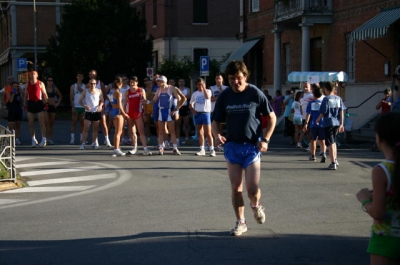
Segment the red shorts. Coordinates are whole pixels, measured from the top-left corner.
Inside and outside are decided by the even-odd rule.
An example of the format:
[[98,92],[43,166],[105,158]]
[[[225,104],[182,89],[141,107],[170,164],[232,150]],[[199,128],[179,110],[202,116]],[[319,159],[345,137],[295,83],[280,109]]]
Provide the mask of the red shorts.
[[141,117],[143,113],[141,112],[130,112],[132,113],[128,113],[128,115],[131,119],[135,119],[135,120]]

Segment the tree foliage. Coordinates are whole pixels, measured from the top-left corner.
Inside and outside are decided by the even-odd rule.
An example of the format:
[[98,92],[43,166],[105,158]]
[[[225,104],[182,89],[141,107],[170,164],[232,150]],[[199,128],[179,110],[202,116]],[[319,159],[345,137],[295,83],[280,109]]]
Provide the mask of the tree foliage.
[[147,36],[145,21],[135,13],[126,0],[75,0],[69,5],[65,6],[65,11],[62,18],[62,23],[56,29],[57,35],[52,37],[47,48],[46,59],[51,72],[63,94],[68,93],[69,86],[75,81],[76,73],[81,70],[85,76],[84,82],[88,82],[87,72],[92,69],[97,70],[100,79],[105,82],[111,82],[117,73],[134,74],[141,78],[145,76],[148,63],[152,61],[152,41]]

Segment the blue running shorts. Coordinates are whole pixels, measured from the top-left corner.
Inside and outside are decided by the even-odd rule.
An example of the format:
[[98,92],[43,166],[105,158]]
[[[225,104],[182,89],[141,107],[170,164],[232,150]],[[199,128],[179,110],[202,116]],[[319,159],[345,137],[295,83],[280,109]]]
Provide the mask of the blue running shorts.
[[196,126],[197,125],[210,125],[211,123],[211,114],[209,113],[196,113],[194,116]]
[[232,164],[239,164],[242,168],[246,168],[250,165],[260,160],[261,154],[257,147],[253,144],[249,143],[245,143],[227,142],[224,146],[224,154],[226,161]]

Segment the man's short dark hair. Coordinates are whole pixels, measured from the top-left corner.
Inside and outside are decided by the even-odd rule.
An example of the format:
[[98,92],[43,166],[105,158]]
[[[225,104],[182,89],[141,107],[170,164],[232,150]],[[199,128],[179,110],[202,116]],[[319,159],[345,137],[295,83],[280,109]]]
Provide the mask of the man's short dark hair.
[[242,72],[244,77],[249,77],[249,72],[247,68],[247,67],[243,61],[239,61],[233,60],[227,66],[225,72],[226,77],[228,77],[230,75],[235,75],[239,72]]

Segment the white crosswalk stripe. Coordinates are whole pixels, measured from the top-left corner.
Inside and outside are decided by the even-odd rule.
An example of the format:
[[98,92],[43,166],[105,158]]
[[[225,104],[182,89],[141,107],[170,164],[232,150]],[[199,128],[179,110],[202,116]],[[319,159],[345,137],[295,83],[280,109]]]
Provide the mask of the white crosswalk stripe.
[[[38,159],[33,157],[19,157],[17,160],[17,170],[21,177],[29,177],[30,180],[26,182],[28,186],[26,187],[0,192],[0,206],[5,207],[12,204],[25,203],[31,199],[23,198],[24,194],[31,193],[38,193],[49,194],[53,193],[59,195],[74,192],[80,192],[99,187],[93,183],[96,181],[111,181],[118,178],[117,172],[103,173],[108,171],[100,172],[103,174],[92,174],[100,169],[102,170],[107,169],[97,164],[93,164],[85,166],[76,161],[56,160],[37,163]],[[84,183],[88,183],[88,185],[72,185],[75,183]],[[73,175],[70,177],[65,177],[69,175]],[[17,195],[21,193],[21,197]]]

